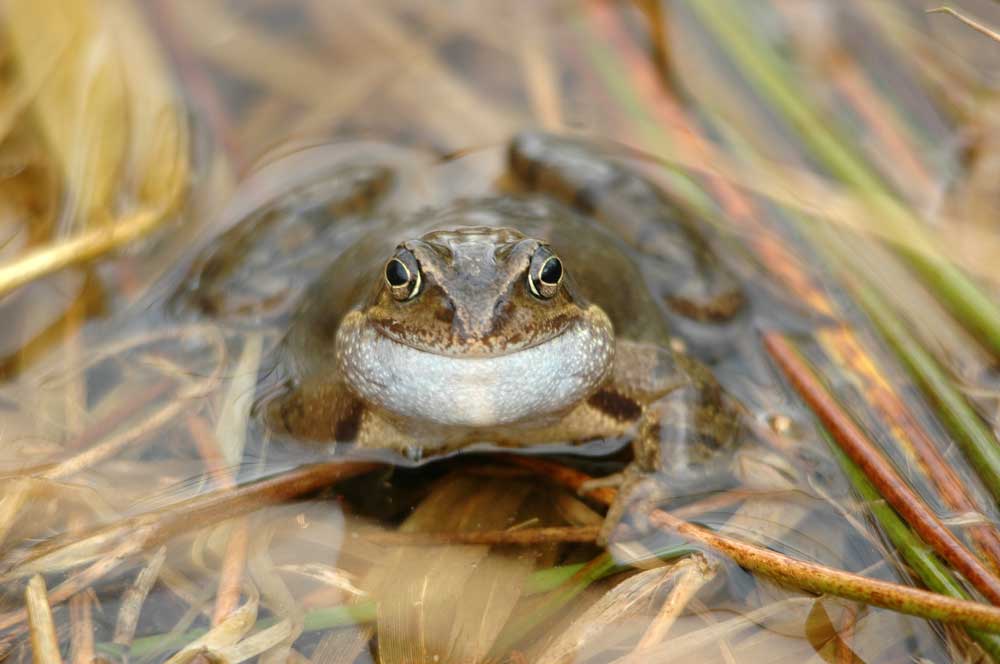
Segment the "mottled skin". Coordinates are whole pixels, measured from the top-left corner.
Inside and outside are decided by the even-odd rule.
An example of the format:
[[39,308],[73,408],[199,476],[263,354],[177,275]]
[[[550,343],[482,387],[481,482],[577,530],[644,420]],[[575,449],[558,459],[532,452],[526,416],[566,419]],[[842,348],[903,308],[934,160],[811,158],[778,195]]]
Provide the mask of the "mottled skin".
[[[608,309],[640,325],[645,304],[619,297],[594,299],[592,295],[611,290],[585,287],[616,273],[623,279],[642,280],[626,257],[617,253],[601,268],[593,264],[594,256],[607,253],[604,244],[614,238],[594,237],[587,221],[546,200],[485,199],[464,203],[406,222],[409,229],[439,228],[401,246],[418,256],[423,282],[421,295],[402,302],[393,299],[381,274],[385,261],[395,250],[384,251],[367,275],[368,292],[359,303],[327,296],[340,266],[335,263],[308,293],[288,336],[288,350],[303,369],[299,389],[270,410],[282,428],[299,437],[381,447],[412,448],[429,451],[483,441],[514,446],[553,442],[572,442],[622,435],[641,411],[635,399],[650,400],[677,384],[673,369],[656,371],[656,365],[671,362],[664,345],[617,337],[606,367],[590,376],[586,391],[554,412],[529,413],[522,421],[498,423],[493,427],[479,425],[439,427],[432,412],[422,419],[403,418],[360,396],[350,384],[329,379],[342,375],[343,360],[337,351],[345,329],[366,326],[398,342],[441,356],[489,359],[547,346],[576,324],[607,330],[609,342],[615,323]],[[563,262],[567,272],[556,295],[544,301],[531,294],[527,279],[531,256],[544,241]],[[494,259],[476,275],[472,273],[484,244]],[[526,382],[511,386],[517,392],[528,394],[537,387]],[[642,364],[629,379],[629,357]],[[413,386],[415,391],[437,389],[430,384]],[[568,233],[566,240],[553,237],[557,230]],[[644,334],[651,339],[655,333],[643,325]],[[351,439],[341,436],[352,429]]]
[[[322,207],[334,224],[343,216],[365,226],[303,294],[282,347],[281,363],[289,377],[286,392],[263,403],[267,427],[299,439],[398,450],[417,458],[481,443],[515,447],[611,440],[632,441],[637,468],[679,478],[693,469],[696,476],[735,439],[738,419],[710,370],[679,351],[671,325],[713,326],[737,314],[743,298],[732,276],[718,265],[694,224],[647,181],[586,143],[539,133],[525,133],[514,139],[508,149],[510,173],[518,191],[403,216],[375,210],[390,188],[390,171],[368,165],[353,174],[348,168]],[[319,209],[314,203],[275,208],[226,233],[193,268],[183,294],[207,313],[249,310],[238,297],[235,309],[225,297],[253,275],[249,268],[231,265],[267,228],[280,229],[279,242],[296,222],[281,210]],[[541,270],[555,256],[562,267],[543,280]]]
[[[707,248],[689,243],[690,229],[677,229],[676,214],[649,184],[578,143],[538,134],[525,134],[514,141],[510,149],[512,172],[525,189],[552,190],[557,196],[507,196],[466,201],[399,220],[386,220],[333,263],[306,293],[285,344],[296,378],[294,390],[269,404],[266,415],[271,426],[299,438],[404,450],[417,457],[480,442],[515,447],[552,443],[578,444],[599,439],[632,439],[638,464],[645,468],[687,468],[732,439],[736,421],[716,380],[703,365],[674,351],[666,317],[622,236],[638,246],[651,239],[655,258],[666,259],[679,275],[669,303],[685,298],[681,313],[695,309],[694,320],[717,319],[736,299],[728,289],[719,297],[698,279]],[[606,357],[583,371],[571,363],[570,387],[550,385],[551,372],[566,370],[557,360],[572,352],[566,330],[582,328],[612,345]],[[531,259],[541,251],[560,257],[565,273],[552,297],[540,298],[530,290]],[[418,294],[399,300],[384,276],[388,259],[399,256],[421,280]],[[442,358],[430,368],[458,366],[463,375],[435,372],[422,381],[411,372],[383,373],[384,365],[426,361],[428,356]],[[344,357],[362,353],[374,340],[388,346],[391,359],[362,366]],[[534,351],[531,362],[508,377],[496,360]],[[558,201],[578,204],[583,197],[596,219]],[[485,377],[493,377],[499,385],[469,395]],[[587,345],[585,356],[603,353]],[[420,352],[399,354],[399,346]],[[503,408],[485,402],[502,399]]]
[[[370,211],[373,203],[386,194],[393,184],[393,174],[390,169],[375,165],[341,166],[323,174],[321,179],[285,192],[278,204],[260,208],[216,239],[198,256],[173,298],[175,306],[183,303],[213,317],[232,318],[254,310],[282,306],[284,293],[270,293],[260,275],[265,272],[274,273],[279,271],[275,264],[276,248],[273,244],[290,245],[306,241],[307,234],[302,232],[304,226],[322,227],[330,220]],[[296,261],[302,263],[301,252]]]
[[525,133],[514,139],[508,152],[511,172],[526,189],[543,192],[597,219],[630,247],[643,255],[642,267],[656,296],[668,302],[672,321],[683,323],[684,319],[725,322],[738,313],[744,302],[743,292],[733,275],[721,267],[702,235],[701,221],[671,201],[652,183],[612,160],[602,158],[590,144],[539,133]]

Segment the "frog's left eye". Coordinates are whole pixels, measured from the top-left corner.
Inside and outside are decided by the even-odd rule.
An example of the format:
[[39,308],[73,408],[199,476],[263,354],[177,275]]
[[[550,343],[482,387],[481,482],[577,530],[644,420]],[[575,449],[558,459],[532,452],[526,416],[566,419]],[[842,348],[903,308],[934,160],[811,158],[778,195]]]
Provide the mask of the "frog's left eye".
[[413,298],[419,293],[421,282],[420,271],[415,258],[412,253],[406,250],[402,250],[387,262],[384,269],[384,275],[385,281],[391,293],[396,300],[403,301]]
[[548,299],[556,294],[564,274],[564,270],[561,260],[544,247],[538,250],[532,258],[529,269],[528,282],[531,293],[539,298]]

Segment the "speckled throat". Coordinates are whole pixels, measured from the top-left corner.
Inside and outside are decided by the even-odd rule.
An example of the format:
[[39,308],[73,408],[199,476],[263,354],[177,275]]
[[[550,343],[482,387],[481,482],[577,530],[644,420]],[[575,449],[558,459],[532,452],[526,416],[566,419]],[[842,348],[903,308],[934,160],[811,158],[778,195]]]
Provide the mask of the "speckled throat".
[[482,428],[503,426],[563,411],[588,398],[609,375],[613,362],[614,346],[611,322],[599,308],[592,306],[564,332],[542,343],[506,354],[483,357],[471,356],[443,356],[400,343],[380,333],[366,322],[362,314],[356,311],[344,319],[337,335],[337,363],[348,386],[361,397],[399,416],[447,426]]

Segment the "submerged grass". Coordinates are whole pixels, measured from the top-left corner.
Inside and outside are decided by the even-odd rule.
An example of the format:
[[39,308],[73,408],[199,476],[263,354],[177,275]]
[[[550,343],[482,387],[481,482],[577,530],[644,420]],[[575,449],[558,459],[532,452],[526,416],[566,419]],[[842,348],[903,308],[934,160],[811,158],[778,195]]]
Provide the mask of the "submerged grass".
[[796,130],[803,142],[834,176],[853,187],[870,207],[874,224],[887,225],[891,242],[964,323],[979,336],[995,355],[1000,356],[1000,307],[972,281],[936,250],[925,226],[910,209],[898,201],[851,147],[852,143],[819,116],[801,95],[783,63],[752,34],[738,28],[747,22],[747,16],[733,1],[715,3],[690,2],[686,5],[701,18],[732,56],[733,60],[769,100],[772,109],[779,111]]
[[[763,289],[783,290],[783,303],[836,323],[817,332],[831,365],[881,386],[867,392],[874,414],[898,430],[914,405],[851,325],[836,283],[818,271],[773,210],[787,205],[790,215],[827,206],[886,241],[937,297],[994,355],[1000,355],[1000,313],[995,298],[948,259],[921,191],[942,177],[929,157],[906,99],[872,84],[841,88],[850,122],[869,126],[921,184],[902,188],[830,107],[824,107],[782,53],[755,32],[759,19],[734,2],[644,3],[641,14],[626,4],[593,3],[561,20],[536,7],[497,14],[436,2],[347,9],[312,0],[282,4],[249,0],[237,11],[215,0],[181,9],[150,2],[156,33],[169,47],[184,94],[225,150],[229,161],[198,173],[208,208],[217,207],[232,171],[243,173],[272,142],[291,136],[376,134],[449,152],[503,140],[515,129],[540,120],[549,128],[578,123],[675,165],[668,175],[656,174],[689,211],[712,221],[730,247],[758,266]],[[7,601],[0,616],[7,647],[29,629],[38,661],[59,661],[61,648],[83,662],[93,653],[134,658],[300,659],[314,632],[377,625],[383,657],[407,657],[408,637],[425,634],[434,616],[407,613],[399,601],[358,597],[356,583],[389,558],[384,547],[440,546],[441,556],[414,553],[397,561],[399,570],[447,581],[438,562],[465,561],[458,605],[493,609],[483,620],[461,615],[462,634],[444,634],[456,653],[506,655],[516,648],[538,648],[554,618],[587,620],[582,601],[598,581],[638,566],[601,553],[585,564],[557,565],[560,556],[591,544],[601,517],[568,494],[559,498],[559,519],[546,499],[523,497],[530,527],[391,532],[365,539],[328,501],[311,513],[305,503],[261,520],[267,509],[374,466],[303,468],[251,485],[240,479],[249,466],[267,468],[247,453],[249,406],[266,349],[263,337],[237,330],[211,333],[184,325],[157,338],[123,341],[81,370],[79,353],[56,358],[50,374],[26,373],[32,392],[11,401],[37,418],[51,375],[71,374],[60,386],[57,427],[17,430],[16,440],[45,441],[16,459],[0,505],[3,580],[13,586],[28,580],[29,610]],[[44,277],[131,249],[174,217],[194,170],[186,116],[159,45],[132,4],[120,0],[15,1],[5,17],[3,60],[15,74],[0,122],[5,158],[18,167],[50,170],[58,213],[11,197],[0,206],[0,231],[19,218],[33,240],[0,247],[0,306]],[[959,578],[916,534],[920,532],[987,595],[999,599],[988,569],[929,513],[905,508],[921,502],[889,467],[856,465],[837,449],[834,455],[886,535],[931,593],[814,565],[693,525],[692,521],[738,501],[695,501],[685,522],[665,511],[653,512],[652,523],[700,543],[759,575],[800,589],[837,595],[928,618],[971,625],[969,636],[999,661],[998,637],[975,628],[1000,629],[996,608],[973,602]],[[920,322],[920,311],[900,311],[897,319],[878,283],[847,289],[929,397],[938,418],[996,499],[1000,499],[1000,448],[988,424],[963,395],[939,350],[925,348],[901,321]],[[704,90],[722,90],[751,116],[775,118],[787,135],[764,124],[760,136],[782,136],[802,162],[780,165],[756,153],[758,134],[747,125],[725,124],[676,74],[687,59],[709,75]],[[680,608],[603,614],[594,620],[641,618],[647,627],[628,659],[666,655],[681,607],[712,621],[693,599],[697,582],[674,597]],[[784,412],[761,412],[759,432],[788,464],[809,441]],[[194,476],[201,485],[149,512],[113,499],[123,476],[122,496],[146,496],[160,474],[178,481]],[[169,589],[183,607],[168,634],[151,633],[141,618],[158,607],[157,589]],[[438,504],[435,519],[492,518],[498,492],[470,493],[460,512]],[[690,17],[709,35],[711,55],[669,51]],[[750,621],[673,637],[693,649]],[[847,654],[873,629],[851,618],[839,641]],[[782,403],[772,377],[755,374],[761,403]],[[133,280],[140,259],[104,262],[124,284]],[[61,632],[44,609],[68,600],[70,631]],[[120,609],[113,634],[92,608],[110,604]],[[715,54],[724,56],[751,94],[725,80]],[[93,495],[61,494],[65,481],[96,485]],[[792,21],[788,4],[763,3],[757,10]],[[67,337],[79,344],[84,321],[78,313],[67,323]],[[437,486],[421,495],[418,510],[443,499]],[[103,400],[105,373],[125,397]],[[429,607],[436,603],[443,584],[420,590]],[[496,37],[503,34],[531,34],[526,46]],[[41,574],[68,579],[46,593]],[[611,638],[600,655],[621,656],[623,648]],[[335,553],[323,562],[313,550],[326,545]],[[657,555],[675,557],[693,551],[683,546]],[[143,567],[122,589],[121,573]],[[503,558],[514,549],[537,558],[528,559]],[[175,359],[197,347],[197,362]],[[518,591],[532,601],[512,609]],[[310,552],[297,559],[284,546]],[[883,499],[893,499],[908,524]]]
[[881,495],[938,554],[959,570],[980,593],[995,605],[1000,606],[1000,579],[990,570],[945,526],[916,493],[898,474],[889,461],[828,392],[791,343],[781,335],[767,332],[764,339],[767,350],[799,394],[834,437],[844,453],[860,466]]
[[[833,136],[830,122],[821,122],[797,88],[793,90],[787,79],[788,73],[770,52],[742,29],[748,19],[739,12],[732,3],[692,3],[691,10],[715,30],[723,51],[728,51],[774,105],[796,128],[803,141],[833,174],[859,191],[882,222],[888,217],[891,229],[888,238],[943,297],[952,309],[996,351],[997,306],[931,247],[920,222],[863,163],[844,136]],[[958,401],[938,401],[938,415],[952,427],[961,426],[963,430],[955,433],[959,439],[967,442],[970,431],[978,431],[978,449],[969,450],[988,485],[992,480],[989,459],[997,453],[998,446],[981,421],[952,386],[944,398]],[[826,334],[836,348],[846,343],[842,357],[854,359],[862,346],[843,335]],[[925,368],[929,355],[912,344],[909,360]],[[877,365],[868,361],[852,364],[867,372]],[[890,421],[896,416],[898,405],[885,404]],[[791,282],[807,289],[808,280],[793,276]],[[787,270],[788,260],[770,266],[772,270]],[[937,384],[925,374],[924,383]],[[888,312],[883,306],[877,309],[880,314]],[[876,375],[877,383],[887,384]],[[821,303],[823,296],[812,301]]]
[[37,127],[49,156],[59,170],[64,203],[52,242],[12,261],[0,262],[0,297],[39,278],[68,267],[87,263],[108,253],[128,248],[160,227],[176,212],[188,185],[191,156],[186,116],[162,59],[135,7],[122,0],[43,0],[39,2],[16,0],[9,3],[4,18],[5,37],[17,75],[16,87],[28,92],[30,117],[19,120]]
[[[678,546],[650,554],[649,558],[625,563],[616,561],[607,554],[602,554],[590,562],[558,566],[533,572],[524,591],[527,596],[549,594],[545,601],[523,620],[511,624],[498,640],[496,648],[498,653],[504,653],[559,612],[565,610],[568,604],[589,586],[595,582],[653,560],[672,560],[697,552],[689,547]],[[369,600],[355,604],[315,609],[304,612],[303,632],[316,632],[357,625],[375,623],[377,616],[377,603]],[[151,635],[134,640],[128,648],[114,642],[97,644],[98,651],[108,655],[141,658],[153,657],[182,647],[204,636],[208,629],[197,629],[174,635]],[[256,624],[258,630],[268,629],[277,623],[277,619],[263,619]]]
[[1000,444],[992,432],[959,391],[952,380],[929,353],[923,349],[898,318],[893,316],[891,305],[870,286],[863,285],[852,289],[852,293],[896,353],[900,360],[909,370],[914,379],[936,406],[937,411],[950,432],[954,441],[958,444],[995,500],[1000,500]]
[[[888,505],[857,464],[852,461],[831,438],[828,432],[823,433],[834,456],[858,493],[893,545],[920,580],[929,588],[939,593],[960,599],[971,599],[970,595],[958,579],[924,542],[920,540],[892,508]],[[1000,659],[1000,635],[972,629],[968,633],[993,659]]]

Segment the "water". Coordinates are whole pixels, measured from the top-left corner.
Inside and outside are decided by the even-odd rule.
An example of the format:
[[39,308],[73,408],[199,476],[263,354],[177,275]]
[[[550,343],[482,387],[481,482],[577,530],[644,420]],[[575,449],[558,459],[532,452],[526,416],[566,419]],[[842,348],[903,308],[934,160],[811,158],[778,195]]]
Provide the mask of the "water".
[[[735,337],[679,339],[706,361],[747,414],[746,438],[756,441],[725,483],[698,478],[661,503],[675,516],[796,558],[907,585],[911,579],[816,431],[815,420],[768,359],[760,335],[788,332],[917,491],[965,538],[976,525],[997,523],[994,506],[943,425],[835,277],[839,265],[814,228],[834,229],[860,266],[884,284],[923,343],[955,377],[988,426],[996,427],[993,356],[861,225],[874,215],[863,194],[869,180],[825,161],[813,126],[786,122],[780,97],[747,73],[704,13],[689,3],[338,3],[311,1],[140,2],[126,20],[111,6],[82,9],[82,44],[103,40],[110,25],[125,25],[144,48],[119,54],[132,129],[116,163],[112,122],[60,126],[74,93],[36,92],[48,110],[15,121],[4,143],[0,262],[99,225],[85,211],[104,205],[115,219],[171,196],[157,172],[184,173],[189,197],[165,227],[99,263],[58,271],[0,299],[0,468],[4,474],[0,507],[0,627],[17,662],[32,655],[18,610],[29,575],[46,575],[61,654],[78,662],[95,655],[163,662],[215,626],[212,656],[329,662],[560,661],[793,661],[972,661],[966,636],[940,624],[782,586],[655,527],[608,551],[619,562],[642,558],[643,564],[596,580],[553,613],[543,571],[601,560],[602,548],[582,540],[602,523],[601,507],[488,449],[436,459],[387,452],[341,481],[324,462],[355,452],[274,439],[261,426],[253,405],[281,385],[280,343],[303,289],[331,258],[366,231],[288,222],[324,196],[322,173],[347,156],[396,165],[400,210],[411,211],[504,189],[503,145],[526,126],[576,131],[633,149],[628,160],[707,219],[711,239],[736,273],[750,300]],[[990,172],[997,45],[947,17],[926,17],[911,3],[774,2],[753,12],[735,2],[716,5],[743,14],[737,28],[768,45],[803,86],[795,91],[876,183],[934,230],[942,253],[995,293],[995,185]],[[270,241],[257,248],[208,310],[190,304],[192,264],[222,232],[269,210],[277,210]],[[971,512],[943,499],[899,431],[884,420],[874,376],[883,376],[972,495]],[[596,477],[622,470],[629,452],[614,445],[545,457]],[[533,544],[426,543],[420,532],[529,531],[556,527]],[[647,554],[682,545],[687,562],[675,568],[653,565]],[[114,100],[113,80],[96,77],[79,99]],[[36,53],[8,35],[7,64]],[[962,7],[998,25],[996,7],[984,2]],[[169,80],[183,101],[157,107]],[[286,194],[302,182],[319,183],[300,200]],[[847,352],[856,347],[876,358],[877,370]],[[171,151],[171,126],[191,153]],[[669,596],[684,609],[673,617],[663,608]],[[309,487],[294,492],[282,479],[294,476]],[[82,113],[113,113],[118,100]],[[172,126],[153,110],[178,110]],[[110,179],[113,195],[99,199],[101,181]],[[131,592],[142,569],[151,586]],[[859,347],[846,338],[843,325],[858,331]]]

